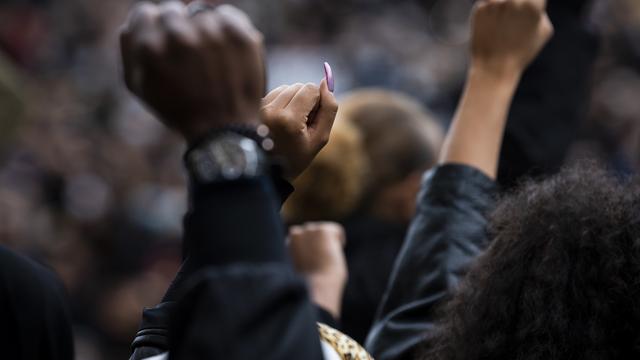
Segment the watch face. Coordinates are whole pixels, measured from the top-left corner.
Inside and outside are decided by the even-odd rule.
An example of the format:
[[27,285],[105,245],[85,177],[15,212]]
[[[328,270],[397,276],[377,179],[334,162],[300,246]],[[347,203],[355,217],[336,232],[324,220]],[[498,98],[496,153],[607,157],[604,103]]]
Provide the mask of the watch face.
[[261,150],[253,140],[236,134],[226,134],[213,140],[201,148],[192,152],[189,159],[191,163],[191,168],[195,173],[199,180],[206,182],[218,180],[232,180],[247,176],[256,176],[260,170],[261,161],[260,152]]
[[189,159],[193,171],[198,180],[204,182],[209,182],[214,180],[217,176],[219,171],[216,165],[213,160],[213,158],[208,155],[206,151],[200,150],[195,150],[190,154]]
[[246,150],[241,144],[244,139],[239,140],[237,139],[224,137],[210,146],[213,157],[220,168],[221,176],[226,179],[236,179],[242,176],[248,164]]

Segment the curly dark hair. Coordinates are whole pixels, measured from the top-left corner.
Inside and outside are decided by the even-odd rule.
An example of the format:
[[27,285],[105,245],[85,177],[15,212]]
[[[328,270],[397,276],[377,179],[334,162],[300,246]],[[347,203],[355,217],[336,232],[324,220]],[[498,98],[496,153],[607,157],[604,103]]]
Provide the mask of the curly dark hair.
[[470,271],[454,297],[443,309],[441,326],[431,339],[424,358],[432,360],[473,359],[502,360],[567,359],[640,359],[640,221],[639,193],[637,183],[613,178],[595,164],[579,164],[545,181],[524,183],[520,188],[502,199],[491,217],[489,232],[492,243]]

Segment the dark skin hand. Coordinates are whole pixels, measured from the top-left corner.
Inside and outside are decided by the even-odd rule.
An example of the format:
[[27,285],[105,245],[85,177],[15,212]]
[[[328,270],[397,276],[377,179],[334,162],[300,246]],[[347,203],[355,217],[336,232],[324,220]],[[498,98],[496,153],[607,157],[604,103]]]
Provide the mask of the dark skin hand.
[[193,11],[207,7],[205,3],[196,1],[186,5],[175,0],[158,5],[147,2],[139,3],[132,11],[120,34],[124,76],[127,87],[158,115],[161,121],[184,136],[189,143],[205,135],[211,130],[229,124],[259,125],[258,113],[265,86],[265,81],[263,37],[254,27],[246,15],[235,7],[224,5],[202,11]]
[[194,1],[187,5],[177,0],[158,5],[148,2],[141,2],[133,9],[121,32],[121,49],[125,82],[130,91],[144,103],[170,128],[180,133],[188,143],[193,143],[213,130],[230,124],[256,127],[262,123],[268,126],[275,145],[273,153],[285,160],[287,180],[292,181],[307,167],[328,140],[339,105],[324,79],[320,85],[298,84],[278,87],[263,98],[265,90],[265,77],[263,37],[242,11],[230,5],[213,6],[212,2]]
[[311,83],[280,86],[269,93],[262,101],[261,117],[265,124],[270,128],[275,141],[274,153],[286,159],[288,165],[285,174],[287,180],[292,181],[305,170],[322,148],[327,144],[338,109],[338,104],[335,97],[328,87],[326,78],[319,86]]

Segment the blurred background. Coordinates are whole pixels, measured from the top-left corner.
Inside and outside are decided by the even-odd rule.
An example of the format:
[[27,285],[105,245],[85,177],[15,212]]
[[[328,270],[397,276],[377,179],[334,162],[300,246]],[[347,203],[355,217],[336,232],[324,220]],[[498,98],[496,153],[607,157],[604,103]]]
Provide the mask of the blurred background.
[[[185,179],[180,162],[184,146],[127,93],[119,76],[117,32],[133,0],[4,0],[0,2],[0,243],[32,256],[53,268],[62,279],[71,298],[78,359],[123,359],[129,356],[129,345],[137,329],[143,307],[157,304],[179,265],[181,220],[186,207]],[[322,63],[327,60],[333,65],[338,95],[362,86],[379,86],[409,93],[432,110],[445,126],[451,115],[464,80],[471,0],[240,0],[231,2],[248,12],[267,39],[270,88],[286,83],[318,81],[323,77]],[[561,163],[587,156],[598,158],[625,173],[633,173],[640,165],[640,3],[636,0],[601,0],[579,10],[581,25],[597,39],[597,52],[583,87],[589,101],[583,104],[578,126],[571,128],[575,135]],[[574,71],[570,61],[561,71]],[[562,93],[554,100],[563,103]]]

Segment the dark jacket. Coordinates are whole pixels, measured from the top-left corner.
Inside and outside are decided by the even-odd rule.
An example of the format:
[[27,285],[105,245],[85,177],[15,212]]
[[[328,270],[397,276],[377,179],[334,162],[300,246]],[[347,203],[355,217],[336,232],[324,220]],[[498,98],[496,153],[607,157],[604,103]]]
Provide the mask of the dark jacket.
[[374,321],[377,310],[386,290],[396,257],[401,248],[407,233],[408,223],[391,223],[364,213],[358,213],[345,221],[344,226],[347,240],[345,251],[348,270],[348,280],[344,292],[340,320],[340,330],[358,342],[363,344]]
[[49,359],[54,360],[69,360],[74,358],[74,351],[72,330],[68,306],[66,300],[66,295],[61,283],[51,271],[29,259],[0,246],[0,346],[2,359],[23,360]]
[[449,297],[473,260],[488,246],[486,233],[487,215],[493,206],[496,189],[495,183],[481,172],[471,167],[456,165],[444,165],[426,174],[418,202],[417,211],[402,249],[396,261],[387,292],[380,307],[377,319],[368,336],[365,346],[377,360],[411,359],[419,346],[427,339],[434,326],[434,310]]
[[[266,178],[255,181],[193,188],[193,205],[185,222],[185,239],[189,253],[177,282],[181,289],[173,302],[145,312],[140,331],[134,342],[135,353],[131,358],[138,359],[171,349],[172,358],[287,359],[302,357],[306,359],[322,359],[315,323],[318,318],[307,296],[305,285],[294,273],[284,254],[283,235],[271,184]],[[475,169],[466,166],[448,165],[433,170],[425,178],[416,217],[413,222],[404,247],[397,261],[390,286],[377,320],[367,342],[368,348],[377,359],[399,359],[408,357],[432,327],[432,309],[444,300],[463,274],[468,264],[486,245],[485,229],[487,212],[493,204],[494,183]]]

